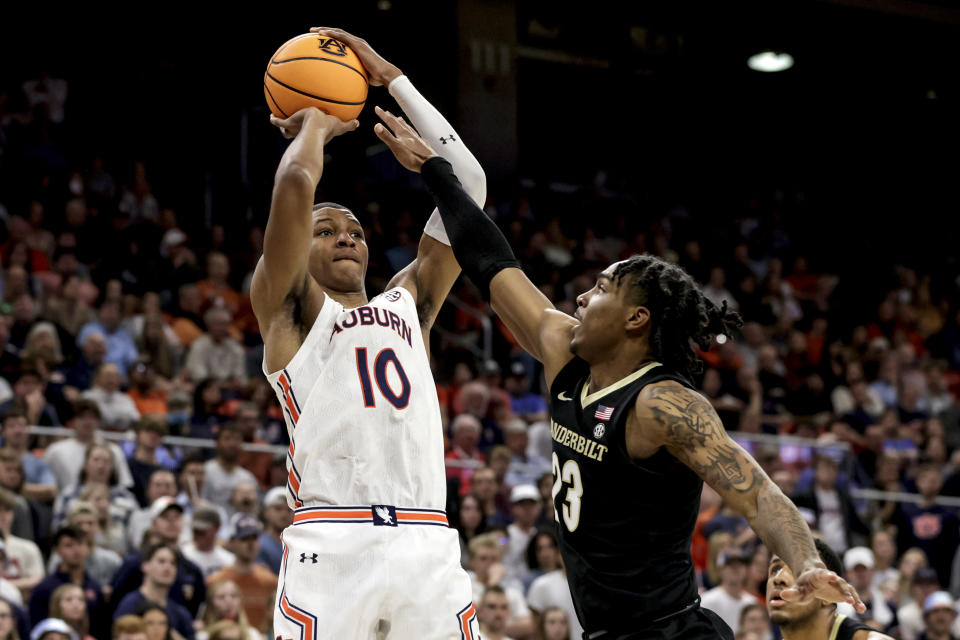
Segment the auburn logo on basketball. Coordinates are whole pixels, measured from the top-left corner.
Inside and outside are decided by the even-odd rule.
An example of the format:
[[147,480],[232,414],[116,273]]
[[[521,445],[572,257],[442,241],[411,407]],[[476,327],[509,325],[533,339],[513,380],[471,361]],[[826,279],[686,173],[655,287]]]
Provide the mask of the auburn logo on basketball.
[[321,38],[319,40],[319,48],[323,50],[326,54],[343,57],[347,55],[345,47],[341,42],[332,38]]

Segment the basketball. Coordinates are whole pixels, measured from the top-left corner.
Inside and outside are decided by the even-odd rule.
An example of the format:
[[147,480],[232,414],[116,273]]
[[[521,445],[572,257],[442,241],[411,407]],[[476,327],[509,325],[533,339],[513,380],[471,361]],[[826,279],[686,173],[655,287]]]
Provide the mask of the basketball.
[[271,58],[264,76],[264,94],[271,112],[278,117],[286,118],[306,107],[315,107],[344,121],[352,120],[360,113],[366,100],[368,89],[367,73],[357,56],[347,45],[335,39],[309,32],[291,39],[278,49]]

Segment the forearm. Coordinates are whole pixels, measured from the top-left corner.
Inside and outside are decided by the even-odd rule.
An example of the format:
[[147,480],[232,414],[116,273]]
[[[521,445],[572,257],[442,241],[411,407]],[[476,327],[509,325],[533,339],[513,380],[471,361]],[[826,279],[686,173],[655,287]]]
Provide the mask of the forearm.
[[424,140],[441,156],[449,161],[463,188],[473,201],[482,207],[486,198],[486,181],[483,169],[452,126],[436,108],[417,90],[406,76],[401,75],[390,82],[389,91]]
[[276,173],[278,183],[287,175],[298,172],[304,173],[315,186],[319,182],[323,167],[323,154],[327,131],[322,127],[319,118],[309,115],[304,118],[301,129],[284,153]]
[[421,172],[425,182],[438,208],[452,248],[459,264],[485,297],[489,298],[490,282],[496,274],[504,269],[520,266],[508,243],[499,229],[466,193],[448,161],[435,156],[423,164]]
[[798,576],[806,569],[815,566],[824,567],[818,555],[811,532],[796,507],[774,483],[768,481],[759,488],[756,503],[756,510],[748,520],[751,526],[772,553],[782,558],[794,574]]
[[24,496],[41,502],[48,503],[53,502],[57,496],[57,489],[56,485],[47,485],[41,484],[25,483],[22,490]]

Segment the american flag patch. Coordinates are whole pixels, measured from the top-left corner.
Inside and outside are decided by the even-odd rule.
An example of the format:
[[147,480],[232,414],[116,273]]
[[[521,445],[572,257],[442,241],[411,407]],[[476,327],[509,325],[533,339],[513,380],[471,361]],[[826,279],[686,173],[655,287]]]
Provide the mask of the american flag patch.
[[595,413],[595,418],[602,420],[610,420],[614,411],[614,407],[607,407],[603,405],[599,405]]

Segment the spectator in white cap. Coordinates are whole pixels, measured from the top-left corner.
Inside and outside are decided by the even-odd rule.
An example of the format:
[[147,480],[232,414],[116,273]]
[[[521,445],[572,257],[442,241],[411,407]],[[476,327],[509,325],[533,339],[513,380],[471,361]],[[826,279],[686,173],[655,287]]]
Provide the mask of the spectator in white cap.
[[536,522],[541,512],[542,506],[539,492],[535,486],[530,484],[524,484],[513,487],[510,494],[511,510],[514,520],[507,528],[509,542],[504,561],[509,576],[521,583],[529,570],[526,560],[526,551],[529,544],[536,531]]
[[958,636],[953,633],[952,629],[958,617],[955,603],[951,595],[945,591],[937,591],[927,597],[923,605],[924,619],[926,627],[919,640],[957,640]]
[[873,620],[884,629],[889,629],[896,623],[895,606],[887,602],[882,594],[873,587],[875,561],[873,552],[867,547],[858,546],[847,550],[843,557],[846,580],[855,588],[866,608],[864,613],[858,614],[854,611],[844,609],[843,613],[863,621]]
[[136,510],[131,514],[127,524],[127,534],[129,547],[133,549],[140,548],[144,532],[152,526],[153,516],[151,507],[160,497],[176,497],[177,493],[176,479],[173,473],[166,469],[157,468],[152,472],[146,485],[146,507]]
[[[160,542],[176,545],[184,527],[183,506],[170,496],[163,496],[155,501],[151,508],[153,514],[152,527],[144,535],[144,546],[153,545]],[[198,566],[178,553],[176,579],[170,593],[170,599],[186,606],[192,616],[196,616],[199,608],[206,598],[206,592],[203,574]],[[139,552],[127,555],[113,582],[112,602],[119,602],[128,594],[140,588],[143,581],[142,565],[144,561],[143,553]]]
[[[928,567],[920,567],[914,572],[910,582],[909,598],[905,597],[900,601],[905,603],[897,611],[898,624],[901,640],[918,640],[924,629],[923,606],[928,596],[940,590],[939,578],[935,569]],[[960,636],[960,620],[954,630],[955,635]]]
[[281,535],[284,529],[292,524],[293,518],[293,512],[287,502],[287,491],[285,487],[274,487],[266,493],[263,503],[263,513],[262,517],[265,527],[260,536],[260,551],[255,561],[266,566],[279,575],[283,552],[283,546],[281,540]]
[[78,640],[76,633],[73,630],[65,621],[55,618],[48,618],[43,620],[32,629],[30,636],[30,640]]
[[150,509],[152,520],[151,529],[155,532],[166,542],[176,545],[182,533],[184,508],[175,499],[169,496],[162,496],[153,502]]
[[217,544],[218,532],[222,523],[219,512],[211,506],[203,506],[195,510],[191,518],[191,526],[193,537],[192,541],[181,546],[181,551],[184,557],[196,564],[201,570],[205,578],[235,563],[235,555]]

